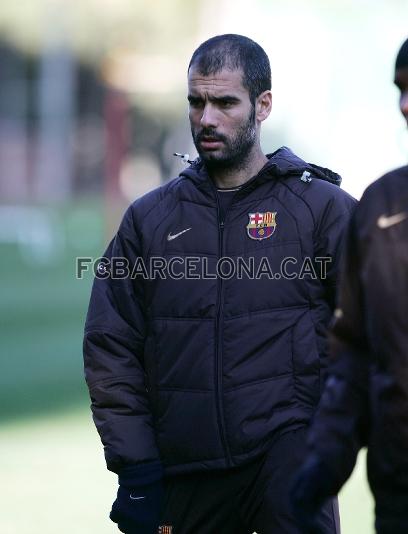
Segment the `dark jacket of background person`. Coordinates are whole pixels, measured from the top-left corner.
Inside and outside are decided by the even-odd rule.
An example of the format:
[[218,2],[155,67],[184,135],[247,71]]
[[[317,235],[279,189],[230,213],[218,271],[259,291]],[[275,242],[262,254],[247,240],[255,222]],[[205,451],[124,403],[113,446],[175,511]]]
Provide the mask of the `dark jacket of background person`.
[[408,166],[384,175],[367,189],[352,218],[348,238],[344,278],[340,287],[339,308],[333,330],[333,362],[329,369],[329,376],[319,409],[311,429],[310,438],[312,449],[323,461],[333,477],[330,493],[335,494],[348,478],[354,466],[359,448],[368,445],[368,479],[376,501],[377,523],[388,517],[392,520],[402,514],[406,519],[404,532],[408,532]]
[[[95,279],[85,329],[84,351],[86,378],[91,396],[94,419],[104,445],[108,468],[117,472],[124,466],[161,459],[168,474],[228,467],[241,464],[267,450],[270,439],[280,433],[307,425],[319,400],[322,371],[326,364],[326,326],[332,314],[342,235],[355,201],[338,187],[339,177],[330,171],[306,163],[284,147],[271,155],[265,167],[236,193],[223,226],[219,224],[216,190],[200,163],[193,164],[178,177],[134,202],[126,212],[118,232],[106,251],[106,257],[127,257],[131,267],[140,256],[148,266],[150,257],[208,257],[208,270],[213,273],[219,257],[254,257],[256,266],[262,257],[267,257],[274,273],[280,273],[280,263],[287,256],[298,261],[287,265],[288,273],[299,272],[305,257],[333,257],[324,280],[310,276],[274,279],[263,276],[258,280],[243,279],[152,279]],[[259,240],[251,239],[247,233],[249,213],[276,212],[276,227],[270,238]],[[167,237],[188,229],[174,240]]]

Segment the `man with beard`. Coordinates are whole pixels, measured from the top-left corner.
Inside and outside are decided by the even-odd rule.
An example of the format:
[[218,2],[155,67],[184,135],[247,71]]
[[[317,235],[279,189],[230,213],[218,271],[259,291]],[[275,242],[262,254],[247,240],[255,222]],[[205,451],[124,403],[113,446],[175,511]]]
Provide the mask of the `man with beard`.
[[[257,43],[240,35],[222,35],[208,40],[194,52],[188,70],[188,95],[191,130],[199,156],[178,178],[136,200],[128,209],[116,235],[107,250],[94,283],[85,331],[84,350],[86,377],[90,391],[94,419],[104,445],[107,467],[119,475],[119,491],[110,516],[122,532],[151,534],[155,532],[182,534],[301,533],[288,504],[288,482],[302,459],[305,430],[319,399],[326,357],[326,326],[333,309],[341,239],[354,200],[339,188],[340,177],[333,172],[301,160],[285,147],[265,156],[260,145],[260,129],[271,110],[271,75],[268,57]],[[119,257],[132,266],[160,260],[162,271],[147,275],[140,268],[134,276],[115,276],[113,259]],[[322,533],[338,533],[336,499],[327,503],[318,518]],[[234,269],[238,264],[246,266],[241,273]],[[203,259],[207,268],[199,271]]]
[[[408,530],[408,271],[408,165],[388,173],[368,187],[352,217],[348,234],[345,269],[340,287],[339,304],[333,329],[332,360],[325,390],[309,436],[310,453],[294,481],[292,496],[295,511],[303,524],[315,533],[315,518],[324,500],[337,493],[352,473],[360,447],[367,446],[367,475],[376,503],[376,530],[378,534],[406,534]],[[408,39],[397,54],[394,81],[400,92],[400,110],[408,122]]]

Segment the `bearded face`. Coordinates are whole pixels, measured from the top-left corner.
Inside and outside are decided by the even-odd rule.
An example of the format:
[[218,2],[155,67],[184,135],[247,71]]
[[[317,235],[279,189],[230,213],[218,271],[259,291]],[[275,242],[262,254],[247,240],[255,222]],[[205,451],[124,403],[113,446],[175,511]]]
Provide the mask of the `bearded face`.
[[193,140],[200,157],[208,169],[240,168],[248,158],[257,139],[255,120],[255,109],[249,98],[249,94],[242,84],[242,71],[224,69],[215,74],[204,76],[192,68],[189,74],[189,116]]

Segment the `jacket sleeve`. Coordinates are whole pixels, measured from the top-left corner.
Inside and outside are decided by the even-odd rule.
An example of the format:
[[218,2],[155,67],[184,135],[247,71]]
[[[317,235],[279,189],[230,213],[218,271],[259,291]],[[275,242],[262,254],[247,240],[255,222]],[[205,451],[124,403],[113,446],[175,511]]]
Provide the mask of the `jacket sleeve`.
[[83,350],[86,382],[90,393],[93,418],[103,444],[108,469],[117,472],[124,466],[155,460],[159,457],[155,439],[152,415],[150,410],[145,382],[143,355],[145,335],[145,321],[143,303],[143,285],[139,279],[135,280],[112,268],[117,258],[129,265],[130,272],[140,252],[140,242],[133,220],[131,208],[129,208],[124,217],[118,232],[105,253],[105,259],[100,266],[99,273],[94,280],[86,323]]
[[318,265],[317,271],[321,278],[325,289],[325,299],[333,313],[335,306],[339,272],[344,250],[344,243],[346,232],[351,215],[357,203],[355,199],[338,188],[337,194],[332,197],[327,204],[323,214],[319,217],[315,237],[315,259],[323,258]]
[[331,335],[331,361],[323,394],[309,434],[309,444],[311,448],[333,472],[336,482],[337,492],[350,475],[354,467],[359,449],[366,444],[369,424],[368,390],[370,367],[368,347],[366,339],[364,313],[364,298],[360,276],[360,252],[355,221],[355,216],[352,216],[347,238],[345,260],[339,294],[339,306],[336,311],[334,324]]

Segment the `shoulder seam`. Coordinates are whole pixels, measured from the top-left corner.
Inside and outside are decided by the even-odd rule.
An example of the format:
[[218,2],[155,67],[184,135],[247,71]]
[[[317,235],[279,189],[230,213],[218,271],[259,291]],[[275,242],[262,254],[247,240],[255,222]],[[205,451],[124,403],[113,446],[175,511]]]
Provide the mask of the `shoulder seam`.
[[283,180],[281,180],[282,185],[284,185],[291,193],[302,201],[305,205],[309,211],[311,215],[313,222],[315,228],[316,226],[316,220],[312,209],[308,203],[301,195],[297,193]]

